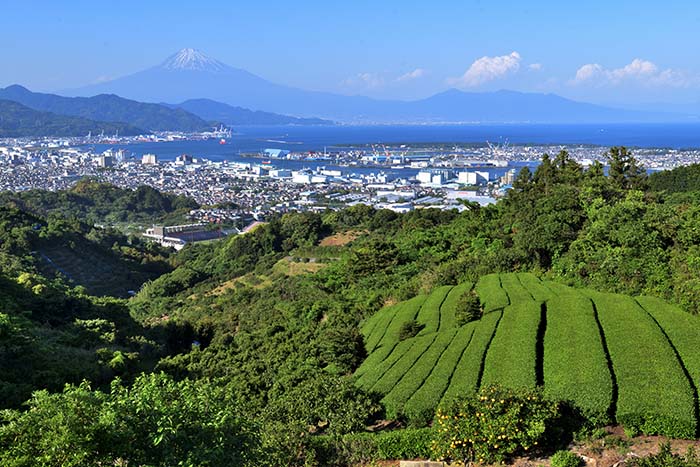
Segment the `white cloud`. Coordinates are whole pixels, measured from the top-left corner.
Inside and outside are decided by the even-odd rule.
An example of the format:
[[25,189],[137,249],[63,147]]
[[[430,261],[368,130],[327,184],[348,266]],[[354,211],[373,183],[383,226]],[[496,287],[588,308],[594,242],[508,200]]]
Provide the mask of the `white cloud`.
[[636,58],[622,68],[607,69],[598,64],[585,64],[578,69],[574,78],[569,83],[575,85],[587,84],[597,86],[614,86],[634,82],[645,85],[680,87],[688,86],[692,80],[683,72],[671,69],[659,70],[658,66],[650,61]]
[[587,81],[598,78],[603,75],[604,75],[605,71],[601,65],[597,64],[586,64],[581,67],[577,70],[576,75],[573,81],[577,83],[581,83]]
[[485,56],[480,58],[473,62],[467,70],[461,77],[448,79],[448,84],[460,87],[474,87],[490,81],[496,80],[514,72],[518,71],[520,67],[521,57],[519,53],[515,51],[508,55],[492,57]]
[[396,78],[396,82],[412,81],[423,77],[427,75],[427,71],[421,68],[417,68],[414,70],[406,73]]
[[666,69],[654,76],[651,81],[654,85],[665,85],[673,87],[686,87],[691,85],[700,83],[700,78],[696,77],[694,78],[685,74],[686,73],[676,70],[670,69]]
[[540,71],[543,69],[543,65],[540,63],[533,63],[527,66],[530,71]]
[[656,74],[659,68],[652,62],[636,58],[629,64],[621,68],[611,70],[609,74],[614,82],[618,82],[628,78],[640,77],[643,78],[652,76]]
[[364,72],[366,73],[358,73],[357,75],[347,78],[341,82],[341,85],[347,88],[376,89],[384,86],[385,82],[384,78],[377,74]]

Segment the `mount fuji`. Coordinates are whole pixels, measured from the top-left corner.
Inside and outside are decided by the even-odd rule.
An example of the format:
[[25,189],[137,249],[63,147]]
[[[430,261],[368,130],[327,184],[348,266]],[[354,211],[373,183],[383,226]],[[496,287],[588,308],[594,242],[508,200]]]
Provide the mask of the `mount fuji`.
[[207,56],[200,51],[192,48],[186,48],[169,57],[159,66],[162,69],[174,71],[181,70],[219,72],[225,72],[229,67],[221,62]]
[[452,89],[425,99],[410,101],[381,100],[360,96],[349,96],[305,90],[273,83],[242,69],[232,67],[208,56],[198,50],[187,48],[179,51],[157,66],[110,81],[64,92],[75,97],[109,93],[141,101],[177,103],[194,99],[207,99],[234,106],[303,117],[317,117],[352,123],[433,123],[460,122],[499,123],[598,123],[687,121],[686,115],[624,110],[573,101],[553,94],[528,93],[501,91],[484,93],[468,92]]

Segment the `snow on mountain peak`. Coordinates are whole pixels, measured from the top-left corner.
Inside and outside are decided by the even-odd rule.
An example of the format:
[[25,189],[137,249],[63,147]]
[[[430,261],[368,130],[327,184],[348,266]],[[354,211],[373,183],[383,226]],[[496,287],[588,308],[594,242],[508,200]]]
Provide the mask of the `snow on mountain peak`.
[[159,67],[168,70],[185,70],[208,71],[216,71],[214,72],[224,71],[228,68],[225,64],[207,56],[199,50],[191,48],[184,48],[164,61]]

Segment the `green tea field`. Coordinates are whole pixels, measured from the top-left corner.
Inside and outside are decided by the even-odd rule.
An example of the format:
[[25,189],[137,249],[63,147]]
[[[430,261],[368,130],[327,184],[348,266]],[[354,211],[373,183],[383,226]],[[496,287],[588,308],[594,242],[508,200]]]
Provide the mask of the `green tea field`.
[[[570,403],[595,423],[615,422],[647,434],[661,434],[682,438],[695,438],[698,427],[698,406],[697,387],[700,383],[700,319],[656,298],[625,296],[572,288],[553,282],[541,281],[532,274],[511,273],[484,276],[475,284],[439,287],[427,296],[421,296],[383,309],[364,322],[362,330],[369,355],[355,374],[358,387],[382,394],[388,417],[405,419],[410,423],[419,425],[428,423],[439,403],[493,384],[517,388],[542,387],[547,396]],[[482,319],[458,326],[456,314],[459,298],[473,289],[479,296],[484,312]],[[423,326],[415,336],[400,340],[401,325],[413,319]]]

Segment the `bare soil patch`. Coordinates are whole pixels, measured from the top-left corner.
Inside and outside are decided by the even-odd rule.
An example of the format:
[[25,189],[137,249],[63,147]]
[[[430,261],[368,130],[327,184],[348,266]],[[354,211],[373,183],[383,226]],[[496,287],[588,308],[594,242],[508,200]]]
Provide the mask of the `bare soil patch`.
[[326,237],[318,244],[323,247],[336,246],[343,246],[353,241],[364,233],[360,231],[345,231],[347,232],[342,232]]

